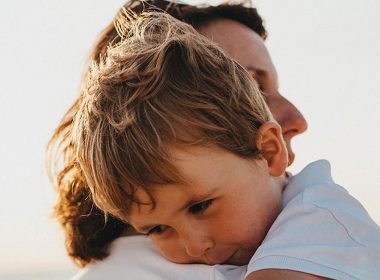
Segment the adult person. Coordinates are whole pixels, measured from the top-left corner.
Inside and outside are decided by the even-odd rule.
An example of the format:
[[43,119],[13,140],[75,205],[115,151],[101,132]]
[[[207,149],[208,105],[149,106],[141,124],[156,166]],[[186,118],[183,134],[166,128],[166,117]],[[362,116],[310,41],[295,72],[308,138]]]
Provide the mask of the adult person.
[[[255,8],[245,6],[241,4],[225,4],[214,7],[210,6],[197,7],[181,4],[177,5],[166,1],[148,1],[144,3],[133,0],[124,6],[140,13],[144,6],[153,5],[165,10],[175,17],[194,26],[198,31],[218,44],[237,61],[248,70],[257,81],[274,116],[281,126],[283,131],[283,135],[289,152],[289,166],[293,161],[295,156],[291,146],[292,138],[304,132],[308,126],[305,119],[295,106],[278,92],[278,80],[276,71],[264,43],[267,34],[261,18]],[[64,228],[66,236],[67,251],[77,264],[84,266],[95,260],[104,259],[108,254],[107,248],[109,244],[118,237],[122,235],[135,235],[133,229],[111,216],[105,221],[102,211],[98,209],[93,205],[85,179],[76,163],[74,148],[69,136],[71,131],[72,119],[81,103],[81,94],[65,115],[50,142],[48,148],[51,171],[59,156],[63,156],[64,162],[63,168],[58,170],[55,176],[51,173],[57,187],[59,198],[55,208],[55,215]],[[103,32],[94,48],[91,58],[97,61],[110,43],[121,40],[112,22]],[[117,252],[124,252],[122,244],[131,248],[132,237],[118,239],[113,246],[111,256],[105,260],[115,259]],[[121,254],[117,259],[121,265],[124,263]],[[145,242],[145,248],[151,246]],[[137,252],[141,247],[135,246]],[[150,271],[145,266],[143,270]],[[224,269],[223,274],[229,274]],[[133,257],[128,261],[134,261]],[[106,270],[102,272],[107,273],[107,265]],[[155,257],[160,260],[159,256]]]

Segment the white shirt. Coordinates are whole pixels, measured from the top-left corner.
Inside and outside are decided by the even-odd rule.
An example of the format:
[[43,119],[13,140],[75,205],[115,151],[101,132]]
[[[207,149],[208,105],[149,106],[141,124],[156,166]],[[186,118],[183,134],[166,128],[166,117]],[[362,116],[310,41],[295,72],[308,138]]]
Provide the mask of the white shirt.
[[299,174],[291,178],[283,196],[283,202],[284,208],[270,229],[265,239],[252,258],[248,266],[248,274],[253,271],[269,268],[287,269],[299,271],[336,279],[355,279],[376,280],[380,279],[380,228],[369,216],[364,207],[342,187],[334,183],[331,177],[330,164],[325,159],[310,164]]

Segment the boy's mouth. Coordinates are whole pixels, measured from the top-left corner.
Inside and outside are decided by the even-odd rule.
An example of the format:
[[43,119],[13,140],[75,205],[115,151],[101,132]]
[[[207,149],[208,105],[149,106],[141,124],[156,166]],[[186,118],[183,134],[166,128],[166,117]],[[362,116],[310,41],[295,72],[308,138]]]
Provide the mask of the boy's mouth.
[[215,258],[211,258],[207,256],[204,256],[204,260],[208,265],[225,264],[236,265],[240,265],[247,264],[247,262],[242,262],[240,251],[240,249],[238,249],[234,251],[229,257],[221,259]]
[[224,262],[222,263],[225,264],[234,264],[235,261],[234,261],[236,257],[237,254],[238,256],[239,249],[237,250]]
[[220,254],[218,258],[218,256],[214,256],[214,258],[206,255],[203,257],[204,261],[207,265],[225,264],[230,264],[229,261],[232,260],[235,254],[238,250],[234,252],[233,253],[233,254],[228,257],[220,258]]
[[224,262],[222,263],[224,264],[235,265],[239,266],[246,265],[248,264],[255,251],[254,249],[247,251],[240,248],[239,248]]

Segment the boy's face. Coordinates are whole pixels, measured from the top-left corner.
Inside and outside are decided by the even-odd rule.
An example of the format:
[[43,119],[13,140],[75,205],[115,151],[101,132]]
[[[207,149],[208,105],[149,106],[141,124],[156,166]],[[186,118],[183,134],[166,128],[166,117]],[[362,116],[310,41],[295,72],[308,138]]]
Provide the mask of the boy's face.
[[[283,187],[270,175],[267,160],[247,160],[227,151],[213,147],[187,147],[186,151],[182,149],[174,149],[172,152],[174,164],[185,178],[188,183],[184,185],[163,185],[153,189],[153,195],[157,206],[152,210],[151,205],[133,205],[129,217],[129,223],[142,233],[148,233],[159,250],[166,258],[174,262],[181,263],[231,264],[238,265],[247,264],[254,253],[263,240],[270,227],[281,210],[281,196]],[[143,201],[149,201],[147,194],[142,191],[138,191],[137,196]]]

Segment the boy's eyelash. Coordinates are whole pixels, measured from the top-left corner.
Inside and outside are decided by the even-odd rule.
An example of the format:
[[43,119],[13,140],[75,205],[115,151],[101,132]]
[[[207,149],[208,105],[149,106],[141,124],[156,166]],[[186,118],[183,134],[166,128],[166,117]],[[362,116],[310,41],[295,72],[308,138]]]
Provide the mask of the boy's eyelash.
[[206,210],[213,202],[213,199],[210,199],[193,205],[190,207],[189,208],[189,212],[193,214],[199,214]]
[[164,230],[163,226],[159,225],[160,226],[156,226],[148,231],[147,234],[148,235],[155,234],[159,234],[163,232]]
[[[190,207],[189,208],[189,212],[193,214],[199,214],[203,212],[213,203],[213,199],[210,199],[193,205]],[[156,226],[151,229],[146,233],[147,235],[158,234],[162,233],[165,229],[162,225],[157,225],[159,226]]]

